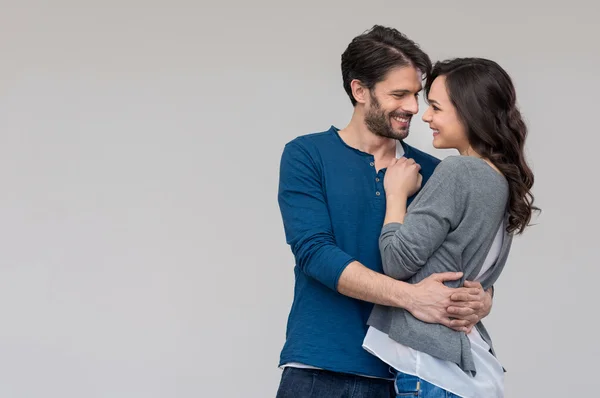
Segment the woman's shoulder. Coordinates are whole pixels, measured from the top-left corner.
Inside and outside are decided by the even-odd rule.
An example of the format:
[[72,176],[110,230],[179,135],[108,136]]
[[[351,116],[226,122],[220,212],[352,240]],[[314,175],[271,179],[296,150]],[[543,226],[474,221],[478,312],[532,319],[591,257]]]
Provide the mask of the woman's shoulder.
[[450,171],[463,172],[456,175],[461,176],[468,172],[473,172],[478,174],[482,173],[497,177],[504,179],[503,175],[491,165],[483,159],[471,156],[462,156],[456,155],[454,156],[449,156],[443,159],[436,170],[448,172]]
[[444,164],[444,167],[462,167],[477,166],[483,164],[487,164],[483,159],[472,156],[452,155],[445,158],[441,161],[440,166]]
[[499,190],[503,191],[507,189],[507,179],[483,159],[469,156],[449,156],[442,160],[435,171],[439,178],[446,181],[446,184],[450,183],[456,186],[461,186],[461,189],[480,191],[488,188],[495,191]]
[[435,171],[436,174],[442,174],[446,176],[451,176],[456,179],[458,179],[463,176],[464,176],[466,171],[469,166],[470,161],[467,156],[457,156],[449,156],[443,159],[440,163],[436,168]]

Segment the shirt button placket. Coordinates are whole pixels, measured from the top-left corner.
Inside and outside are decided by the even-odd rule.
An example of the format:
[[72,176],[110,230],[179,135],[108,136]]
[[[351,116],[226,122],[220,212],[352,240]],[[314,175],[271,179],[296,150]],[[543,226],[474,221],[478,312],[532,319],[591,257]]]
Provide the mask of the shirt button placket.
[[[375,178],[376,184],[376,190],[375,194],[378,198],[381,194],[381,192],[379,190],[379,184],[380,178],[378,177]],[[372,167],[375,167],[375,165],[374,161],[372,161],[368,164]]]
[[375,195],[379,197],[380,196],[383,189],[381,182],[380,183],[381,179],[378,177],[377,176],[375,180],[376,182],[376,190]]

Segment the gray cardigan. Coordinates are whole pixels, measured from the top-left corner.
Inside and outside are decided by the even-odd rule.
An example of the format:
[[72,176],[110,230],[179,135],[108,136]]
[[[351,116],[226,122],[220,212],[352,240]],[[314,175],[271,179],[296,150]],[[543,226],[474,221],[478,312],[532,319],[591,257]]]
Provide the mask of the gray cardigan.
[[[473,280],[479,273],[501,223],[506,216],[509,193],[507,180],[481,159],[465,156],[451,156],[441,162],[428,182],[409,207],[403,223],[391,223],[384,226],[380,236],[380,248],[384,273],[396,279],[417,283],[434,273],[459,271],[464,273],[462,280],[444,283],[451,287],[461,286],[465,280]],[[368,321],[369,325],[387,334],[395,341],[436,357],[456,363],[462,370],[476,374],[469,339],[464,332],[457,332],[443,325],[421,322],[404,309],[379,306],[375,306]],[[497,279],[505,265],[513,237],[506,233],[497,262],[479,279],[484,289],[488,289]],[[480,321],[476,326],[485,341],[492,347],[491,339]]]

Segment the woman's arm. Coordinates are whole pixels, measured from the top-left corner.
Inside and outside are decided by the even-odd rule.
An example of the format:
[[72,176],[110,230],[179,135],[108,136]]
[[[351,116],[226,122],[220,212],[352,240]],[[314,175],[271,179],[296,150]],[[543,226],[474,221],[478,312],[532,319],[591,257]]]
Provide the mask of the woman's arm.
[[[406,170],[408,165],[401,165],[396,170],[395,164],[387,170],[384,182],[386,191],[386,215],[380,241],[380,246],[384,271],[388,275],[400,280],[408,279],[422,267],[430,256],[446,238],[451,227],[460,221],[459,215],[463,212],[470,186],[466,186],[461,177],[468,176],[468,170],[455,158],[447,158],[437,169],[427,184],[415,199],[407,215],[407,198],[412,195],[411,188],[420,188],[420,181],[415,176],[416,170]],[[490,313],[492,305],[492,288],[485,292],[479,283],[466,281],[464,287],[474,289],[468,293],[457,290],[451,297],[452,301],[447,310],[454,318],[448,325],[454,329],[468,332],[481,319]],[[413,226],[426,226],[424,236],[417,234],[411,240],[410,235],[415,232]],[[404,243],[411,242],[410,250],[403,252],[398,239],[406,239]]]
[[406,280],[416,273],[445,240],[450,230],[459,223],[465,207],[468,191],[464,184],[465,176],[468,171],[458,157],[452,157],[442,161],[427,184],[415,199],[408,213],[406,209],[406,201],[410,194],[411,174],[402,164],[395,170],[390,168],[386,173],[386,215],[379,243],[384,273],[396,279]]
[[408,198],[405,194],[399,195],[389,194],[391,195],[386,195],[386,213],[384,221],[384,225],[392,223],[403,223],[407,210],[407,202]]

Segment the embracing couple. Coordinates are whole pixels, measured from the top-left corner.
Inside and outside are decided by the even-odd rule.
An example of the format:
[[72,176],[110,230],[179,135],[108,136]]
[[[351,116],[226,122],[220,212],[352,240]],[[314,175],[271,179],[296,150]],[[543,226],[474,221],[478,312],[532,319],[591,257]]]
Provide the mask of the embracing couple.
[[[401,396],[483,398],[502,397],[504,369],[495,356],[490,337],[481,321],[492,308],[493,286],[505,266],[513,235],[524,232],[535,209],[531,192],[534,177],[525,160],[524,147],[527,131],[519,111],[512,79],[495,61],[478,58],[458,58],[433,64],[419,46],[395,29],[377,26],[353,39],[341,57],[342,82],[354,109],[349,125],[295,138],[285,146],[281,160],[278,198],[287,241],[295,257],[295,291],[279,366],[284,370],[276,397],[377,398]],[[418,113],[418,95],[423,91],[428,107],[421,119],[430,126],[435,148],[455,148],[459,153],[441,161],[404,143],[412,117]]]

